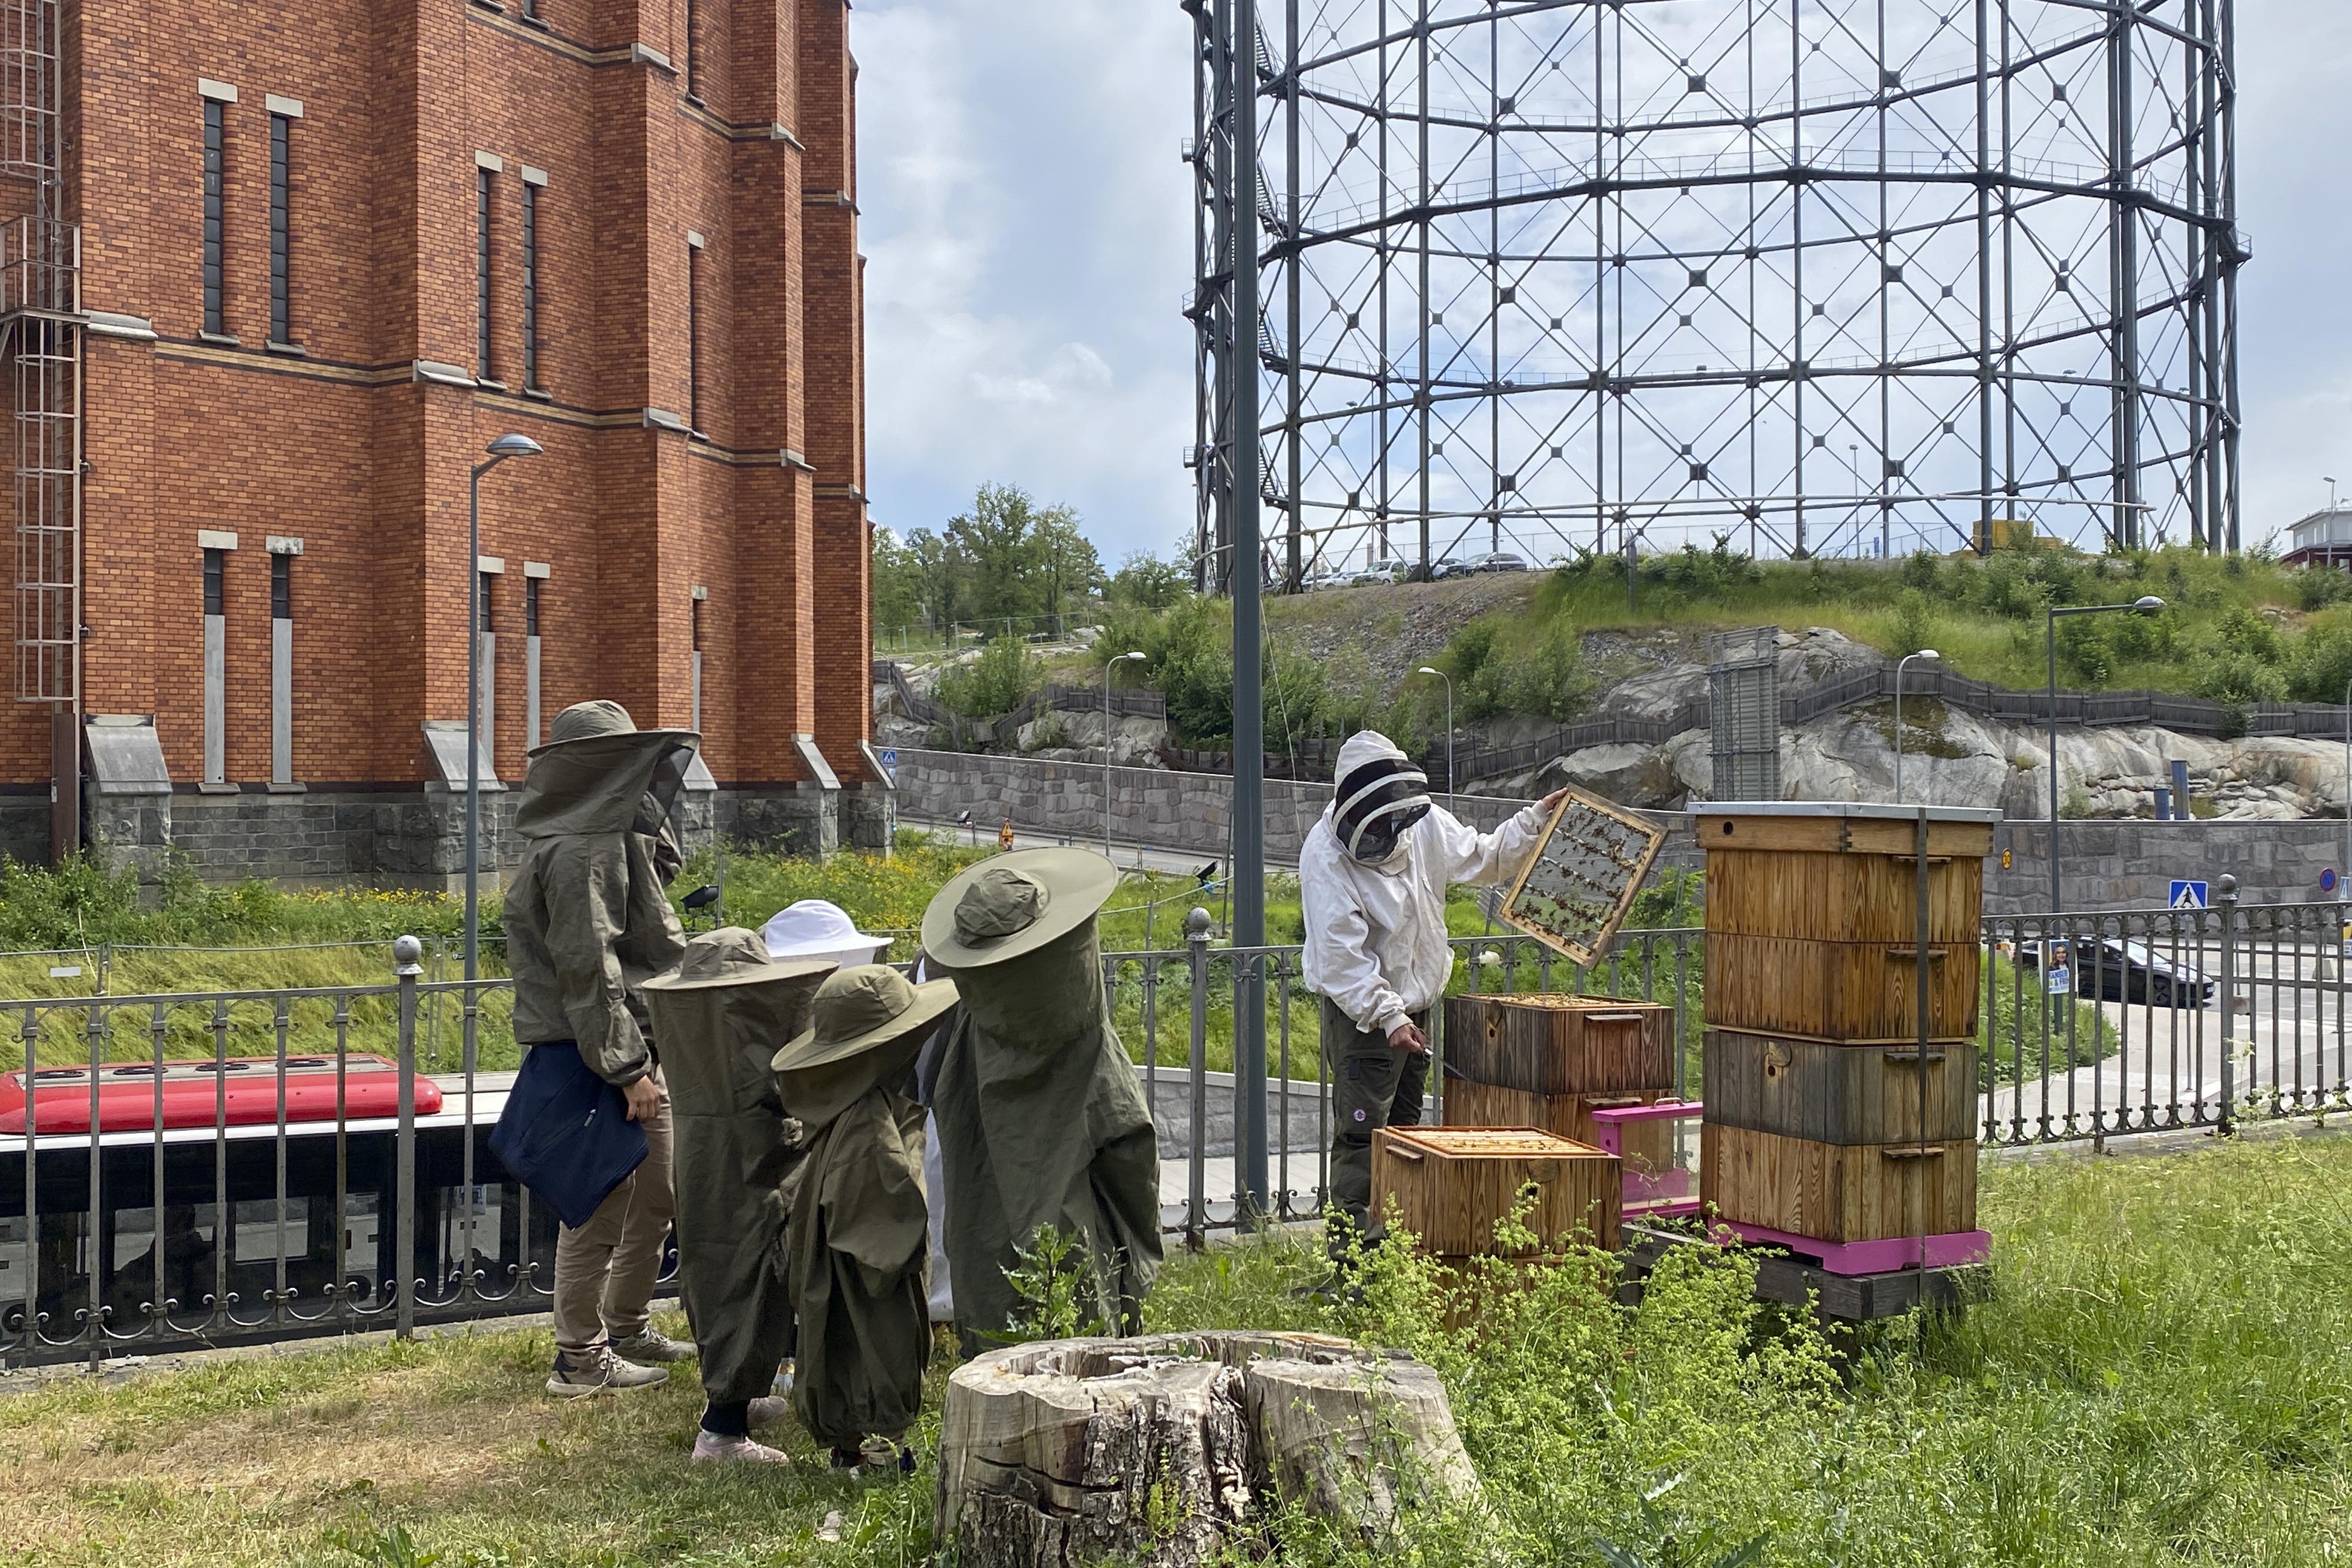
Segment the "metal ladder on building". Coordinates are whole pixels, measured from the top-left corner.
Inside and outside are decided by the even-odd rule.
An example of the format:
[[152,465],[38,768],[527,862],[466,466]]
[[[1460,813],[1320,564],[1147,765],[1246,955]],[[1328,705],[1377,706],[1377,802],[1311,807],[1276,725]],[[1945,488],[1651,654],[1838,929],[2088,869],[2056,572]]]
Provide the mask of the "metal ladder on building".
[[0,228],[0,348],[9,363],[13,444],[15,694],[18,701],[49,706],[58,801],[55,818],[58,850],[69,850],[78,836],[83,586],[81,538],[82,372],[85,320],[79,304],[79,226],[65,220],[59,138],[61,91],[58,0],[0,0],[0,201],[16,195],[8,185],[29,186],[29,200],[7,200],[15,214]]

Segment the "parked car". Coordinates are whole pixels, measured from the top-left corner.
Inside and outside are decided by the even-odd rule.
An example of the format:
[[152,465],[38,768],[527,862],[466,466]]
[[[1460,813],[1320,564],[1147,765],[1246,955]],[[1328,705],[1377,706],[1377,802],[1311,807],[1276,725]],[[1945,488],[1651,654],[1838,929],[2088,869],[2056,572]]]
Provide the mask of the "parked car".
[[1430,563],[1429,580],[1435,581],[1469,575],[1473,568],[1470,562],[1463,558],[1447,556]]
[[1354,579],[1350,573],[1341,570],[1327,568],[1316,572],[1307,577],[1305,586],[1309,593],[1348,586]]
[[1529,570],[1528,563],[1520,555],[1507,552],[1495,552],[1474,558],[1469,568],[1472,573],[1504,573],[1525,572]]
[[1360,585],[1394,583],[1399,580],[1404,570],[1404,563],[1391,559],[1374,562],[1355,573],[1349,580],[1352,584]]
[[[2168,1007],[2202,1007],[2210,1004],[2216,989],[2214,982],[2183,960],[2172,959],[2145,942],[2100,937],[2095,943],[2088,940],[2054,944],[2072,973],[2073,991],[2080,996]],[[2029,942],[2018,944],[2013,954],[2020,965],[2039,973],[2042,969],[2042,942]]]

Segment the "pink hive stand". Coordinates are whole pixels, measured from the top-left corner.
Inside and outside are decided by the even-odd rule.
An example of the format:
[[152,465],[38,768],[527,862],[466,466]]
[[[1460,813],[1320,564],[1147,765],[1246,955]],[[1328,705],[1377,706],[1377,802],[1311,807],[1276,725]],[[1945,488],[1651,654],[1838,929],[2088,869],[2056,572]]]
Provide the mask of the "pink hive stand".
[[[1777,1247],[1818,1259],[1824,1272],[1843,1276],[1873,1275],[1916,1268],[1943,1268],[1985,1262],[1990,1257],[1990,1236],[1985,1230],[1934,1235],[1923,1238],[1908,1237],[1845,1243],[1825,1242],[1742,1222],[1717,1220],[1714,1229],[1749,1244]],[[1651,1173],[1627,1172],[1623,1177],[1623,1216],[1627,1221],[1685,1217],[1697,1215],[1701,1203],[1690,1191],[1690,1172],[1678,1169]],[[1704,1112],[1702,1101],[1662,1100],[1653,1105],[1592,1110],[1598,1147],[1622,1157],[1622,1126],[1635,1121],[1697,1120]]]

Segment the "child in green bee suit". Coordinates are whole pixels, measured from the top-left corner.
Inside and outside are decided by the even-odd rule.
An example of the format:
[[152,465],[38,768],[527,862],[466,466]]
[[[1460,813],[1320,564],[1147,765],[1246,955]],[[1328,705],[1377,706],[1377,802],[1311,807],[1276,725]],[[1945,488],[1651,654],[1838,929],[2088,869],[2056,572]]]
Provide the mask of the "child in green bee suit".
[[[787,1281],[799,1326],[798,1365],[792,1393],[793,1409],[813,1436],[830,1445],[835,1468],[856,1468],[869,1440],[896,1444],[919,1417],[931,1336],[927,1295],[928,1211],[922,1183],[922,1109],[900,1091],[932,1026],[957,1001],[952,982],[916,985],[885,964],[839,970],[816,990],[811,1028],[777,1051],[772,1063],[785,1109],[806,1128],[806,1155],[786,1185]],[[902,1470],[914,1468],[911,1450],[897,1449],[893,1460]]]

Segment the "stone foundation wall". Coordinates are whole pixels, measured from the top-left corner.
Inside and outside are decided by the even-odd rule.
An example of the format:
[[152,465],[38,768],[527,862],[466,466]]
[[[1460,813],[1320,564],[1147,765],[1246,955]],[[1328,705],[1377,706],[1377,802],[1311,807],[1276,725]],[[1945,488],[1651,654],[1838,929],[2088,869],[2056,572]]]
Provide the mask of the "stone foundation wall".
[[[2237,876],[2244,903],[2308,902],[2324,899],[2317,883],[2322,868],[2347,871],[2345,821],[2339,820],[2069,820],[2061,824],[2066,906],[2076,910],[2162,907],[2173,879],[2217,881],[2224,873]],[[1106,771],[1100,764],[901,749],[897,776],[901,813],[910,820],[950,821],[970,809],[983,842],[1007,816],[1024,838],[1099,844],[1104,824]],[[1220,859],[1230,852],[1232,780],[1223,775],[1116,767],[1109,770],[1110,810],[1119,841]],[[1985,908],[1989,915],[2042,911],[2048,906],[2047,821],[2021,820],[2000,824],[1987,868]],[[1303,836],[1329,800],[1330,786],[1270,780],[1265,783],[1265,846],[1269,863],[1294,864]],[[1696,868],[1704,862],[1685,813],[1640,813],[1670,833],[1660,866]],[[1465,794],[1453,803],[1456,815],[1484,830],[1492,829],[1525,801]]]

